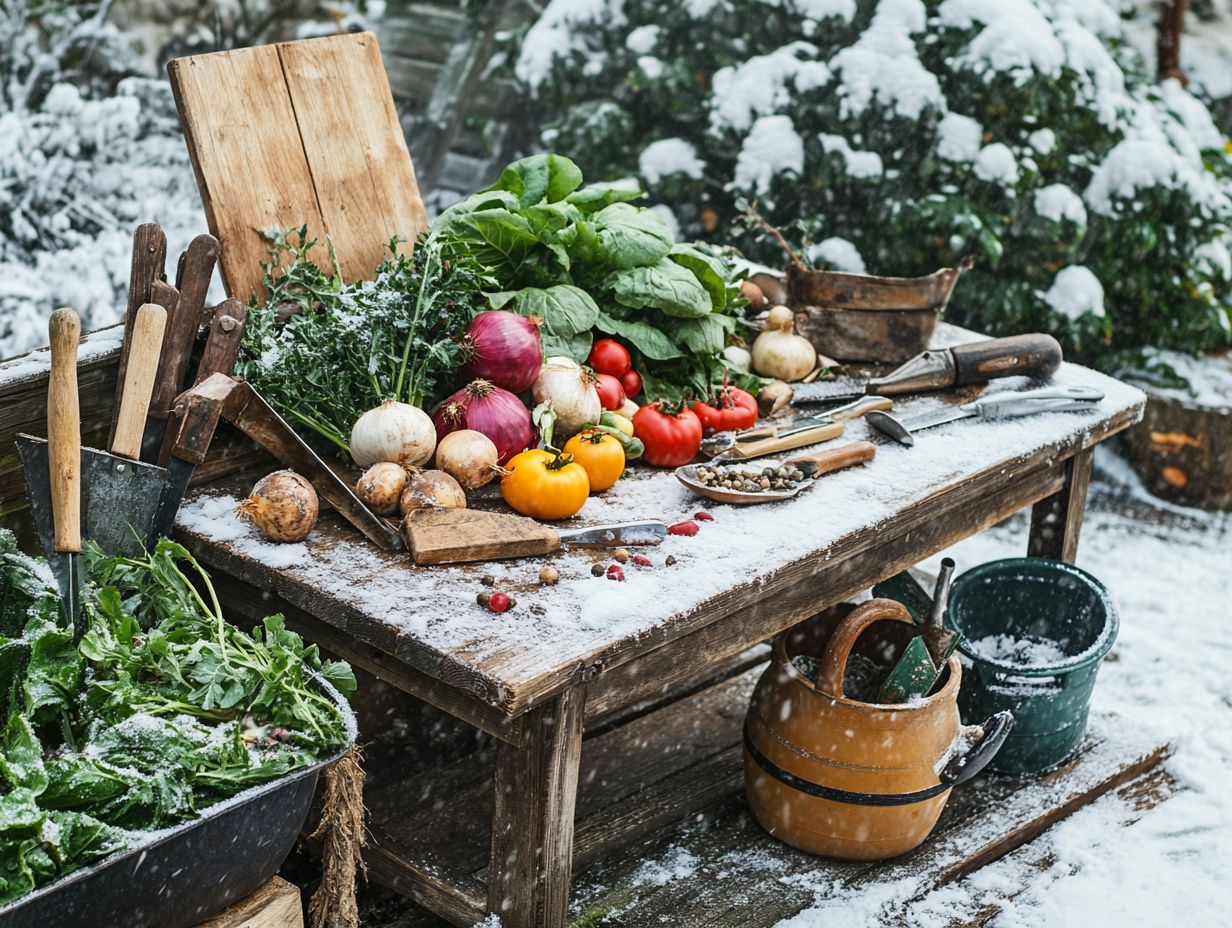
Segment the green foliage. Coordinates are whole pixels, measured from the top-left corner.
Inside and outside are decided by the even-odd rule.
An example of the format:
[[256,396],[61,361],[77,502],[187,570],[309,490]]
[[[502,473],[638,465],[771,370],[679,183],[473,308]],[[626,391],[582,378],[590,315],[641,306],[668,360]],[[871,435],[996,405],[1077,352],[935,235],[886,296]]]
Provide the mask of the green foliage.
[[95,547],[86,553],[93,594],[86,602],[91,628],[78,646],[62,623],[58,595],[45,567],[17,552],[12,534],[0,529],[0,611],[4,624],[0,649],[0,857],[0,905],[128,845],[133,837],[125,832],[163,828],[189,819],[210,804],[328,756],[345,744],[346,730],[338,709],[308,678],[315,670],[348,695],[356,684],[347,664],[322,661],[317,650],[286,629],[282,616],[270,616],[250,635],[225,622],[208,576],[184,548],[164,538],[153,552],[141,558],[107,558]]
[[[560,115],[544,134],[545,143],[571,154],[591,177],[639,177],[675,214],[685,234],[736,244],[752,258],[780,266],[785,258],[777,245],[738,221],[740,199],[758,199],[760,212],[797,242],[816,265],[836,267],[835,249],[813,244],[838,236],[853,244],[870,273],[916,276],[973,256],[977,265],[956,290],[947,318],[997,335],[1033,329],[1057,334],[1071,356],[1114,369],[1147,346],[1202,350],[1229,344],[1229,159],[1203,105],[1175,84],[1155,86],[1120,38],[1116,4],[1090,0],[1083,16],[1024,0],[980,4],[909,0],[820,4],[789,0],[713,3],[701,19],[692,18],[691,5],[658,0],[624,0],[617,15],[601,3],[590,13],[555,0],[527,36],[517,72],[547,110]],[[1048,294],[1060,269],[1084,265],[1103,286],[1103,307],[1063,312]],[[658,141],[686,142],[698,165],[642,157]],[[801,146],[800,170],[778,159],[783,139]],[[1007,147],[1014,171],[992,171],[995,143]],[[952,144],[964,125],[970,130],[971,150],[958,153]],[[807,13],[823,7],[833,14],[815,22]]]
[[[249,380],[282,415],[296,425],[329,441],[337,450],[347,454],[350,430],[358,416],[389,398],[419,406],[451,390],[453,376],[463,362],[459,341],[473,315],[485,308],[482,290],[492,287],[476,261],[458,257],[447,236],[432,236],[420,242],[411,256],[396,253],[397,239],[390,244],[390,256],[378,267],[375,280],[346,284],[337,273],[327,273],[307,257],[314,243],[306,228],[274,236],[265,276],[268,302],[251,306],[237,373]],[[288,311],[295,313],[283,324]]]
[[569,158],[543,153],[506,166],[497,184],[450,207],[433,223],[432,234],[450,236],[450,253],[475,259],[485,267],[499,289],[490,295],[490,305],[543,319],[544,353],[586,360],[596,331],[618,337],[629,346],[650,398],[678,398],[686,392],[704,396],[723,376],[722,350],[744,304],[739,291],[740,275],[714,248],[674,243],[672,234],[658,213],[627,202],[642,197],[642,191],[604,185],[582,186],[582,173]]

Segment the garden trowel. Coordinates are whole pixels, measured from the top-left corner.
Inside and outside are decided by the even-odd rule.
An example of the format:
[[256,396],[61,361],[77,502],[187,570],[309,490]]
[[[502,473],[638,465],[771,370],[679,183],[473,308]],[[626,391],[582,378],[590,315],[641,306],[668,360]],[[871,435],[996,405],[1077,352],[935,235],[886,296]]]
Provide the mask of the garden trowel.
[[[80,447],[80,419],[74,422],[79,450],[80,504],[84,536],[97,544],[108,555],[135,556],[144,550],[165,480],[164,470],[139,460],[141,441],[166,321],[166,311],[157,304],[141,305],[125,335],[129,350],[109,452]],[[54,511],[54,483],[49,476],[60,472],[54,457],[56,433],[61,430],[50,410],[64,400],[55,376],[57,344],[53,335],[53,377],[49,393],[49,442],[21,434],[17,442],[41,539],[49,552],[48,539],[58,532],[59,519],[46,520],[47,509],[37,503],[51,495]],[[61,358],[70,357],[74,385],[76,377],[76,351],[65,343],[61,348]]]

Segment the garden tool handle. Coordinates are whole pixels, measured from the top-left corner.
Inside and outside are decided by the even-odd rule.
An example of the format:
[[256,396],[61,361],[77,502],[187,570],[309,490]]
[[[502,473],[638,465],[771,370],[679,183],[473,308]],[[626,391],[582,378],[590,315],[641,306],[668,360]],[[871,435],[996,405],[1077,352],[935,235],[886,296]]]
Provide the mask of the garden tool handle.
[[961,407],[985,418],[1011,418],[1053,411],[1067,411],[1089,408],[1102,399],[1104,395],[1103,391],[1093,387],[1076,385],[1065,387],[1048,387],[1024,391],[1003,391],[983,396]]
[[992,760],[1005,741],[1014,723],[1014,717],[1010,711],[1002,710],[991,717],[978,727],[981,733],[978,742],[969,750],[951,759],[943,769],[940,775],[941,785],[951,787],[958,786],[970,780],[980,773]]
[[869,441],[858,441],[848,443],[836,448],[823,451],[813,455],[791,458],[784,462],[785,465],[807,465],[809,469],[806,473],[810,476],[817,477],[852,466],[869,462],[875,457],[876,447]]
[[844,430],[843,422],[833,421],[813,427],[788,432],[787,434],[752,441],[735,443],[720,456],[716,456],[716,460],[739,461],[789,451],[830,440],[842,434]]
[[1026,376],[1035,379],[1047,379],[1059,368],[1063,357],[1062,348],[1055,338],[1042,332],[986,340],[953,347],[950,351],[955,364],[955,386],[986,382],[992,379],[1014,375]]
[[167,310],[157,303],[145,303],[139,307],[132,325],[126,332],[128,358],[121,390],[113,437],[110,447],[113,454],[133,460],[139,458],[146,417],[148,413],[155,378],[158,368],[162,342],[167,320]]
[[846,666],[852,649],[861,635],[872,625],[883,620],[899,621],[915,627],[915,623],[906,607],[897,601],[886,599],[873,599],[856,607],[836,628],[821,658],[815,687],[830,698],[842,698]]
[[863,416],[870,411],[890,411],[893,407],[893,401],[889,398],[877,395],[869,395],[829,411],[827,415],[834,420],[843,421],[854,419]]
[[80,339],[80,321],[76,312],[68,307],[53,311],[49,321],[49,335],[51,358],[47,414],[48,442],[48,464],[54,531],[54,550],[63,553],[78,553],[81,549],[81,479],[80,472],[81,450],[80,421],[77,373],[77,356]]

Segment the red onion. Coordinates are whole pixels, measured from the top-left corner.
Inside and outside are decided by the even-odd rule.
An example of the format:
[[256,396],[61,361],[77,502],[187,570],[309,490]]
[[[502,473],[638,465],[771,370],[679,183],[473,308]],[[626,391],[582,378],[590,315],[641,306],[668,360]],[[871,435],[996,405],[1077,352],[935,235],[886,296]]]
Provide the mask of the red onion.
[[503,464],[530,445],[533,433],[530,412],[514,394],[485,380],[477,379],[453,394],[439,405],[433,415],[433,422],[439,437],[461,429],[470,429],[483,433],[493,442],[498,452],[498,464]]
[[467,361],[462,369],[462,375],[469,380],[481,379],[515,393],[529,389],[538,374],[543,358],[539,319],[525,317],[509,311],[495,310],[480,313],[471,322],[463,339],[463,348]]

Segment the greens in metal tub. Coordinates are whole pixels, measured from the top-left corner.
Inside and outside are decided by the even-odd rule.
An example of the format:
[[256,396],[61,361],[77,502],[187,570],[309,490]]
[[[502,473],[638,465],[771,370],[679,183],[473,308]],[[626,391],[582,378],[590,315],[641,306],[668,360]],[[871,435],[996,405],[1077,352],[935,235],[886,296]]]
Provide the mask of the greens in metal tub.
[[349,696],[356,682],[346,663],[324,661],[275,615],[248,634],[225,621],[209,577],[186,549],[164,538],[153,552],[135,559],[106,557],[96,548],[86,554],[92,590],[86,600],[91,628],[77,647],[62,622],[56,586],[44,563],[19,553],[12,533],[0,529],[0,698],[5,726],[0,734],[0,905],[143,840],[149,833],[194,820],[202,810],[250,788],[280,778],[334,756],[352,737],[342,711],[314,681],[316,673]]

